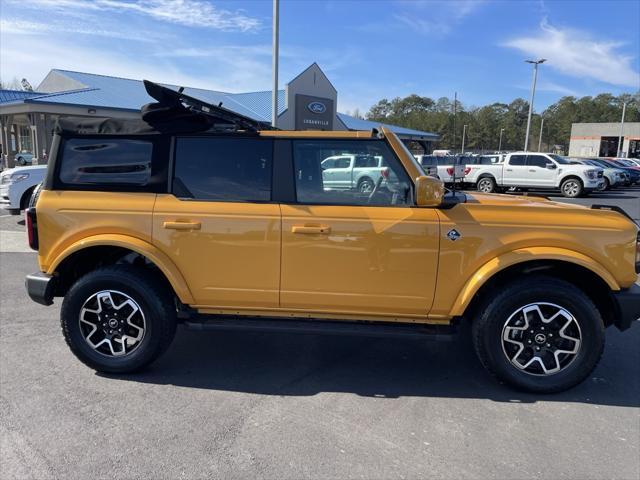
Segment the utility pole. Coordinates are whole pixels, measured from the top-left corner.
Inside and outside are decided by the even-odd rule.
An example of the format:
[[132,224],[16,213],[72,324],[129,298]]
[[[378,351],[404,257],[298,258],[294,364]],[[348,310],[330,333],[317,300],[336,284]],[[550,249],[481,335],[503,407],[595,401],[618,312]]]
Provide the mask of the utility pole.
[[452,149],[456,149],[456,118],[457,98],[457,92],[454,92],[453,114],[453,134],[452,145]]
[[618,150],[617,154],[618,158],[623,156],[623,152],[624,130],[624,123],[625,119],[626,107],[627,102],[623,102],[623,107],[621,120],[620,133],[618,141]]
[[462,143],[461,149],[461,153],[464,154],[465,142],[466,131],[467,125],[465,125],[467,124],[463,125]]
[[538,60],[525,60],[526,63],[529,63],[534,65],[532,85],[529,105],[529,109],[525,140],[524,149],[525,152],[528,151],[528,145],[530,129],[532,115],[536,84],[537,79],[537,75],[538,65],[544,63],[547,59],[540,59]]
[[273,12],[272,41],[273,45],[272,60],[272,127],[277,128],[278,108],[278,77],[279,55],[279,0],[273,0]]
[[500,129],[499,145],[498,152],[501,152],[501,147],[502,143],[503,133],[505,129],[503,128]]
[[538,147],[537,151],[540,152],[541,150],[541,145],[543,132],[544,122],[544,117],[541,117],[541,123],[539,137]]

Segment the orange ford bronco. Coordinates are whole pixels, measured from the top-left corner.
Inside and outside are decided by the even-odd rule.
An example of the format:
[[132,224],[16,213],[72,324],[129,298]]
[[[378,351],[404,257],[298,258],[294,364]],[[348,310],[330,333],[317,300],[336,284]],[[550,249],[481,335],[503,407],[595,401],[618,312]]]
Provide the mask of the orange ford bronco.
[[[170,345],[178,323],[201,329],[232,329],[340,333],[434,338],[449,334],[460,320],[471,322],[474,347],[482,364],[500,380],[529,391],[552,392],[572,387],[589,375],[602,355],[606,327],[628,328],[640,315],[638,226],[621,212],[601,207],[588,208],[552,202],[543,198],[447,192],[440,180],[427,176],[401,141],[391,131],[276,131],[217,106],[208,105],[178,92],[146,81],[148,92],[159,101],[144,107],[140,121],[109,120],[59,121],[45,181],[35,194],[27,214],[29,242],[38,252],[40,271],[26,278],[30,298],[46,306],[62,296],[61,327],[70,349],[84,363],[97,370],[116,373],[138,370],[156,359]],[[358,168],[335,168],[333,159],[346,157],[360,162]],[[348,178],[370,172],[370,178]]]

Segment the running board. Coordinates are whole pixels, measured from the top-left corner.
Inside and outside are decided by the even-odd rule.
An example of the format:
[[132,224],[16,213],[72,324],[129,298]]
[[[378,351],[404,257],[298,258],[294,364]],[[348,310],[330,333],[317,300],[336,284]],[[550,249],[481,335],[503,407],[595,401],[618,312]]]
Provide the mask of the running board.
[[451,341],[456,333],[455,327],[451,325],[436,325],[340,321],[333,321],[309,319],[277,319],[229,317],[223,318],[209,318],[205,317],[200,321],[185,321],[184,325],[191,330],[213,330],[274,333],[290,333],[324,335],[409,338],[442,341]]

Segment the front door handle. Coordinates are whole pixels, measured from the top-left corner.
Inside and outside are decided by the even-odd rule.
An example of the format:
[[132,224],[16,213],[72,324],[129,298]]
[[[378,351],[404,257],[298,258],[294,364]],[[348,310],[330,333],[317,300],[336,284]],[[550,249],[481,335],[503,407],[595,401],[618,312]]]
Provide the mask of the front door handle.
[[291,231],[295,234],[329,234],[332,228],[328,226],[313,226],[297,225],[293,225]]
[[537,171],[534,169],[529,169],[529,172],[535,173]]
[[162,226],[166,229],[183,230],[200,230],[201,226],[201,222],[196,222],[174,221],[165,221]]

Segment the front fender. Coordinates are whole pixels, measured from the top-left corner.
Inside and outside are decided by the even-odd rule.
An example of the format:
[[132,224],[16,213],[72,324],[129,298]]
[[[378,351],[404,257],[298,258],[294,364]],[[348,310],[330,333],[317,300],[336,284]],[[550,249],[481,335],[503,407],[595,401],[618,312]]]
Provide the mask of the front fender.
[[462,316],[475,295],[484,284],[497,273],[513,265],[530,261],[553,260],[566,262],[581,266],[598,275],[609,287],[613,291],[620,291],[620,286],[610,272],[599,263],[581,253],[566,249],[554,247],[530,247],[512,251],[494,258],[486,263],[475,272],[466,283],[460,292],[452,308],[450,316]]
[[173,288],[180,301],[185,304],[195,304],[194,299],[182,275],[178,269],[168,256],[151,244],[138,238],[119,234],[100,234],[85,238],[67,247],[61,252],[49,263],[49,267],[46,273],[53,274],[61,263],[67,258],[74,253],[84,249],[96,246],[112,246],[125,248],[144,256],[161,270]]

